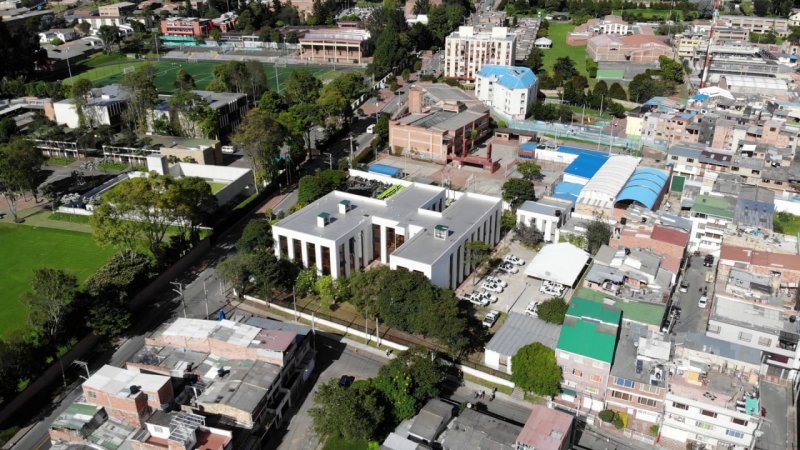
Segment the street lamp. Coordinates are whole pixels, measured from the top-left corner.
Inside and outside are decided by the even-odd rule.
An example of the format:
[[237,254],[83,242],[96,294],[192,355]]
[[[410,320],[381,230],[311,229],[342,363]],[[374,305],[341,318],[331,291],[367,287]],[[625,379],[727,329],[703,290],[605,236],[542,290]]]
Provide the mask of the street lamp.
[[185,303],[184,288],[183,283],[177,282],[170,282],[171,285],[176,286],[173,290],[175,292],[180,296],[183,308],[184,318],[188,317],[187,316],[186,304]]

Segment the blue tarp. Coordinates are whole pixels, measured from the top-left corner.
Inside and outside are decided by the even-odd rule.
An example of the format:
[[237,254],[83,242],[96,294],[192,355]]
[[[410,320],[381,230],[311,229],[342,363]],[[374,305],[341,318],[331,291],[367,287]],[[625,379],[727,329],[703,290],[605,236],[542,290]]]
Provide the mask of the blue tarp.
[[368,172],[378,173],[392,177],[397,177],[402,173],[402,169],[396,167],[383,164],[374,164],[368,167]]

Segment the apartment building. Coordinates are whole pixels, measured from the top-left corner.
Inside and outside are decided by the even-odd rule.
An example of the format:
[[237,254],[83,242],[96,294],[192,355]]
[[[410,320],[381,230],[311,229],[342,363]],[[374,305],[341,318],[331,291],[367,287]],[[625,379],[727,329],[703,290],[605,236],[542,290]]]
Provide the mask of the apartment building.
[[203,103],[215,112],[216,123],[212,130],[201,127],[199,123],[191,119],[189,114],[177,110],[170,105],[170,100],[172,96],[166,95],[159,96],[159,103],[149,112],[148,123],[152,127],[155,120],[165,120],[179,128],[182,135],[192,138],[205,138],[211,136],[223,139],[234,132],[248,111],[248,99],[247,94],[241,93],[213,92],[209,91],[193,90],[192,93],[197,95]]
[[712,350],[687,351],[683,346],[675,346],[675,373],[670,376],[668,382],[670,388],[665,397],[664,419],[660,429],[660,439],[664,446],[703,446],[714,449],[741,448],[752,448],[760,419],[761,407],[757,389],[758,373],[749,363],[717,356]]
[[602,18],[590,19],[586,22],[578,26],[571,32],[567,36],[567,44],[575,46],[586,45],[588,39],[597,35],[612,35],[625,36],[633,33],[633,28],[619,16],[612,15],[608,15]]
[[609,244],[614,249],[636,248],[649,250],[662,255],[661,266],[673,273],[678,273],[685,255],[690,238],[690,233],[685,230],[655,223],[656,217],[652,223],[645,216],[645,222],[642,221],[643,216],[636,214],[630,214],[626,212],[626,224],[617,223],[614,227],[614,232]]
[[174,37],[202,38],[208,35],[211,23],[210,19],[191,17],[171,17],[160,21],[160,31],[163,36]]
[[722,24],[731,27],[740,28],[744,29],[751,33],[764,33],[773,32],[782,37],[787,36],[789,32],[789,20],[784,18],[764,17],[737,15],[721,15],[718,20]]
[[689,250],[717,254],[720,249],[724,235],[735,231],[734,221],[736,212],[736,198],[719,194],[702,194],[695,197],[694,202],[690,209],[690,215],[693,225],[690,241]]
[[662,40],[652,35],[633,35],[623,36],[602,34],[588,39],[587,44],[587,55],[596,62],[624,62],[655,63],[661,56],[674,57],[673,49]]
[[538,78],[529,68],[516,66],[512,67],[492,65],[483,65],[477,75],[475,85],[475,95],[495,112],[515,120],[524,120],[533,104],[535,103],[538,91]]
[[467,258],[466,243],[479,240],[493,247],[500,241],[500,217],[503,201],[499,198],[471,193],[460,193],[425,184],[406,182],[363,172],[351,171],[351,175],[393,183],[397,192],[383,200],[337,191],[330,193],[274,225],[272,229],[277,257],[287,257],[307,267],[316,267],[321,276],[330,275],[336,278],[349,276],[377,260],[393,269],[402,268],[425,275],[436,286],[454,289],[473,271],[474,263]]
[[677,58],[692,60],[695,57],[698,51],[701,51],[707,47],[709,38],[707,33],[688,33],[675,35],[674,44]]
[[609,379],[606,395],[606,408],[628,416],[627,429],[630,433],[635,434],[637,439],[655,445],[655,438],[649,430],[652,426],[661,422],[664,409],[664,402],[668,389],[668,378],[671,354],[671,343],[664,335],[650,330],[646,326],[636,323],[625,323],[620,332],[620,337]]
[[128,2],[120,2],[112,4],[99,6],[98,9],[99,16],[104,17],[124,17],[129,15],[135,11],[136,4]]
[[536,201],[526,201],[516,210],[517,224],[523,224],[527,226],[533,226],[542,233],[544,242],[560,242],[560,232],[562,227],[565,226],[571,215],[572,203],[567,200],[551,197],[546,197]]
[[389,147],[402,154],[414,158],[444,164],[451,160],[460,160],[465,159],[493,168],[490,157],[481,160],[468,154],[473,143],[489,131],[489,110],[480,100],[459,89],[441,84],[421,83],[410,87],[408,97],[408,114],[389,122]]
[[489,64],[501,66],[513,66],[515,59],[515,45],[516,35],[509,32],[507,27],[493,27],[488,33],[471,26],[462,26],[447,37],[445,44],[445,77],[467,80],[474,80],[484,65]]
[[563,377],[561,384],[561,393],[554,401],[563,407],[583,415],[593,415],[605,408],[606,390],[615,353],[621,318],[621,311],[613,307],[579,298],[573,298],[568,309],[556,349],[557,362],[562,369]]
[[323,63],[358,64],[365,62],[366,52],[366,44],[370,37],[370,32],[363,29],[341,27],[337,28],[312,29],[299,39],[300,51],[300,58],[307,61]]
[[775,250],[756,250],[725,244],[721,249],[711,313],[707,331],[708,336],[758,350],[762,355],[761,375],[773,382],[794,384],[797,380],[800,363],[797,350],[800,339],[800,325],[797,320],[797,311],[800,304],[798,289],[800,281],[800,256],[791,254],[779,253]]
[[662,267],[661,263],[663,259],[662,255],[648,250],[637,248],[614,249],[604,244],[598,251],[594,259],[594,263],[586,275],[585,280],[587,287],[599,290],[627,300],[661,305],[668,302],[671,287],[676,280],[676,273],[669,271]]

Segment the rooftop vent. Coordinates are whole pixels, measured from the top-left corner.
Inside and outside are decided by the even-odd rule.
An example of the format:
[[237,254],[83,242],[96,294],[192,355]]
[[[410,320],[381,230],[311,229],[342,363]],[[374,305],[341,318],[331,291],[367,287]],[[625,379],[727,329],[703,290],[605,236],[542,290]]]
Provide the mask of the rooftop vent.
[[317,226],[319,227],[323,227],[327,226],[330,222],[330,214],[326,212],[322,212],[318,214],[317,219]]
[[338,212],[341,214],[346,214],[351,208],[351,202],[348,200],[341,200],[338,204]]
[[434,231],[434,238],[439,239],[443,240],[447,238],[449,233],[449,227],[444,225],[439,224],[441,225],[436,225]]

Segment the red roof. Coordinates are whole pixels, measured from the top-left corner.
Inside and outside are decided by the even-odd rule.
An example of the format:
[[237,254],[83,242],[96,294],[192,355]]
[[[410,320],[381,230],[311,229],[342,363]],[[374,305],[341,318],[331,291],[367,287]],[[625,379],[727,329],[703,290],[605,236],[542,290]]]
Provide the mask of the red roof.
[[689,244],[690,234],[686,232],[672,228],[663,227],[659,225],[655,225],[651,234],[651,239],[682,247],[685,247]]
[[558,450],[563,447],[564,442],[570,440],[570,429],[572,425],[572,416],[562,412],[539,405],[535,405],[525,425],[517,438],[518,443],[525,444],[537,450]]
[[744,262],[750,265],[778,270],[791,270],[800,271],[800,255],[762,251],[746,248],[727,245],[723,245],[720,254],[720,260],[726,260]]

